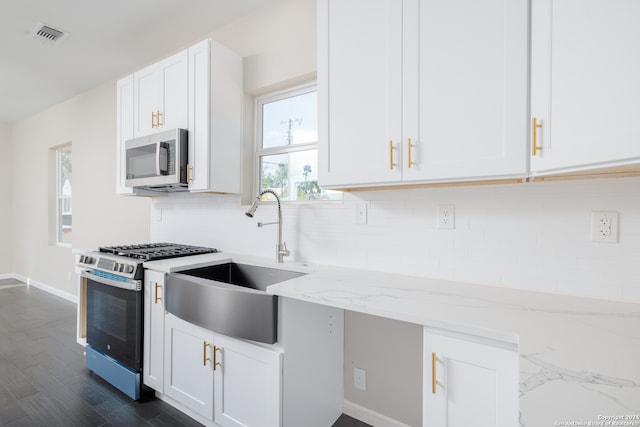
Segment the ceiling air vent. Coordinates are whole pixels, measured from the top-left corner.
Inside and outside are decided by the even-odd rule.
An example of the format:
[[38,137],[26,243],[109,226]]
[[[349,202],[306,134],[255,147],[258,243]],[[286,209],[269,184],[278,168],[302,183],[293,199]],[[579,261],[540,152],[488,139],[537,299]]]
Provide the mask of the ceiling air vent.
[[38,23],[32,33],[32,37],[45,43],[53,45],[57,44],[63,40],[67,35],[63,31],[41,23]]

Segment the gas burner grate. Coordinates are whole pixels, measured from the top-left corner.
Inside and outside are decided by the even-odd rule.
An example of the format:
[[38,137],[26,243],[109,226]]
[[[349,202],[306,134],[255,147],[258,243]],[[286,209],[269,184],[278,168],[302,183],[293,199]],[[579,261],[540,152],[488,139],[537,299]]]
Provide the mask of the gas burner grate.
[[99,250],[101,252],[147,261],[164,259],[218,252],[215,248],[202,247],[170,243],[150,243],[148,244],[140,244],[100,247]]

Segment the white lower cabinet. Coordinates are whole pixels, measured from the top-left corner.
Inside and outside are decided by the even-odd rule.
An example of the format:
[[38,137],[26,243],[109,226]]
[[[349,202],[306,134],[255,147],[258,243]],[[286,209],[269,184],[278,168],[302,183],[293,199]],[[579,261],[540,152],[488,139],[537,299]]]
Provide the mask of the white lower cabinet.
[[213,420],[213,374],[213,332],[187,322],[168,313],[165,318],[165,352],[164,393],[182,405],[209,420]]
[[143,383],[162,394],[164,390],[163,384],[164,380],[164,319],[165,315],[164,302],[165,277],[164,273],[148,270],[145,274],[144,289],[144,321],[143,368]]
[[185,321],[168,313],[165,318],[165,349],[164,394],[190,410],[219,426],[226,427],[277,427],[281,425],[281,376],[282,369],[281,364],[282,354],[277,351],[215,333]]
[[217,353],[216,358],[218,365],[214,374],[214,421],[222,427],[257,427],[266,426],[276,427],[281,425],[281,364],[282,354],[256,345],[216,334],[214,341],[214,349]]
[[518,379],[518,352],[503,345],[480,339],[454,337],[434,332],[425,327],[424,343],[423,427],[510,427],[518,425],[519,406]]

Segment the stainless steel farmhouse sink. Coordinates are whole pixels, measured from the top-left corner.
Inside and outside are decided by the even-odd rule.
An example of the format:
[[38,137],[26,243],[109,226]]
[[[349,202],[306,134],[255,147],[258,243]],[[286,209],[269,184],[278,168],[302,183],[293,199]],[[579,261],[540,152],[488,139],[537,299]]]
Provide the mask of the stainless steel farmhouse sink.
[[277,343],[277,296],[265,293],[267,286],[301,276],[306,273],[232,262],[171,273],[167,275],[165,309],[174,315],[192,323],[232,337],[243,338],[266,343]]

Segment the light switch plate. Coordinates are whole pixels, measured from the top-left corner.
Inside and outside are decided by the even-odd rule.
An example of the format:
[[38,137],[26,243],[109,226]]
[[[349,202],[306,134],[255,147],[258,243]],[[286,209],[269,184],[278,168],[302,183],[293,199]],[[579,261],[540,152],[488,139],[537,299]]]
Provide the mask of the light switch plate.
[[362,391],[366,391],[366,372],[364,369],[356,368],[354,366],[354,388]]
[[367,224],[368,220],[368,203],[366,202],[360,202],[356,204],[355,219],[356,224],[365,225]]

